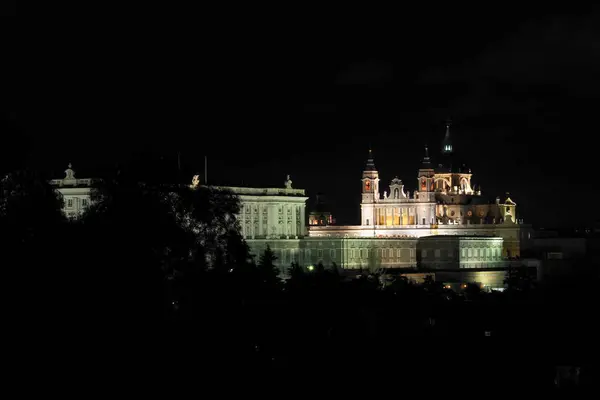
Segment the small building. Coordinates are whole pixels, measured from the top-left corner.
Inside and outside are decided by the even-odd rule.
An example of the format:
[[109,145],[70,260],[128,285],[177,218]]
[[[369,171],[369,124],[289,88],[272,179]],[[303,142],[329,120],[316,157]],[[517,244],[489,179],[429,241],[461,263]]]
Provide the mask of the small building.
[[80,179],[75,177],[75,172],[72,168],[72,164],[70,162],[65,172],[65,177],[61,179],[55,179],[50,181],[50,184],[62,195],[64,202],[63,211],[68,218],[76,218],[81,215],[84,211],[91,203],[92,178],[88,178]]

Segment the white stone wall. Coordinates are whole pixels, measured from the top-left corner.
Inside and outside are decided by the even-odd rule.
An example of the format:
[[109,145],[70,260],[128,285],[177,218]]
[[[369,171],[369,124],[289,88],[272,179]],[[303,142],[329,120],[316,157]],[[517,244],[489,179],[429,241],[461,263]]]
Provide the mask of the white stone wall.
[[219,187],[231,191],[240,198],[240,213],[237,217],[244,237],[248,240],[257,239],[297,239],[306,236],[306,200],[305,191],[300,189],[274,188],[259,188]]
[[363,226],[321,226],[309,227],[308,237],[351,238],[401,238],[405,237],[416,238],[435,235],[486,236],[495,236],[503,238],[503,257],[514,257],[520,255],[521,230],[527,231],[531,228],[527,225],[515,224],[484,224],[480,225],[462,225],[406,226],[408,227],[384,226],[369,227]]
[[499,237],[473,237],[451,236],[432,236],[419,239],[417,250],[418,251],[417,258],[420,266],[427,268],[442,269],[497,268],[503,268],[506,263],[503,257],[503,240]]
[[57,188],[57,189],[62,196],[64,201],[63,211],[67,217],[74,218],[80,216],[91,203],[91,190],[89,187],[73,188],[67,187]]

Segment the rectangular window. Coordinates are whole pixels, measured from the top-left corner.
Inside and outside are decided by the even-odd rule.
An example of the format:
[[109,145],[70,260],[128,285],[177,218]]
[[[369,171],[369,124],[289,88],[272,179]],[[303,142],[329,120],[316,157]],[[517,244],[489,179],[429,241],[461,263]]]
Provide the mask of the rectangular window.
[[334,260],[336,256],[336,254],[335,249],[331,249],[330,252],[330,259]]
[[318,258],[322,258],[323,256],[323,251],[322,249],[318,249],[317,254]]
[[441,257],[441,253],[439,249],[436,249],[435,252],[435,258],[439,258]]
[[86,198],[82,199],[82,203],[83,207],[87,207],[88,205],[88,199],[84,199]]
[[422,251],[421,257],[424,258],[428,257],[427,256],[427,252],[424,248]]
[[68,199],[67,202],[67,207],[72,208],[73,206],[73,199]]
[[369,225],[370,222],[369,219],[366,219],[366,225]]

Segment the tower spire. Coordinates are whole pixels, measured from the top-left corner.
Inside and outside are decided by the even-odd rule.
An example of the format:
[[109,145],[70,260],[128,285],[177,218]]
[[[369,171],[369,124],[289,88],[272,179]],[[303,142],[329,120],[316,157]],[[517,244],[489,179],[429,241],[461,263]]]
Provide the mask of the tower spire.
[[370,145],[369,147],[369,150],[368,157],[365,170],[368,171],[376,171],[376,168],[374,162],[372,150]]
[[429,168],[431,167],[430,158],[428,152],[428,147],[426,143],[425,146],[425,155],[423,159],[422,164],[424,168]]
[[450,136],[450,126],[452,125],[452,121],[449,119],[447,119],[445,125],[446,125],[446,129],[444,139],[442,145],[442,153],[445,154],[450,154],[453,152],[453,148]]

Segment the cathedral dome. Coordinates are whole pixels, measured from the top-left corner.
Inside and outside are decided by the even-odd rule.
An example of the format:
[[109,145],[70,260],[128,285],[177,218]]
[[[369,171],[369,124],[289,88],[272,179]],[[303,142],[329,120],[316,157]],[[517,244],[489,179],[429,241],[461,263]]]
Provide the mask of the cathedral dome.
[[315,201],[312,202],[310,206],[309,219],[309,225],[330,225],[335,223],[335,220],[332,215],[330,206],[325,200],[325,196],[319,192],[316,196]]

